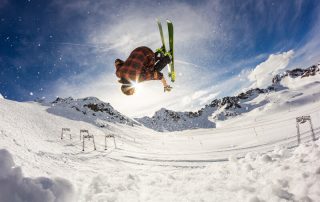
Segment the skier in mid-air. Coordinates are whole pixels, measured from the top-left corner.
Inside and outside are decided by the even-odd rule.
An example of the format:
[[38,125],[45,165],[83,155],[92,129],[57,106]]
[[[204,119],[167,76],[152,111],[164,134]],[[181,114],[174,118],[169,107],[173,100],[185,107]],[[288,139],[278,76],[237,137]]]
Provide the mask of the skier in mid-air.
[[171,58],[167,55],[162,54],[160,51],[153,52],[150,48],[143,46],[137,48],[133,50],[125,62],[120,59],[116,59],[115,62],[116,72],[116,76],[121,79],[117,81],[122,84],[121,89],[124,94],[129,95],[133,95],[135,92],[135,84],[145,81],[152,80],[161,80],[164,88],[164,92],[169,91],[173,88],[168,85],[161,71],[163,68],[171,62]]

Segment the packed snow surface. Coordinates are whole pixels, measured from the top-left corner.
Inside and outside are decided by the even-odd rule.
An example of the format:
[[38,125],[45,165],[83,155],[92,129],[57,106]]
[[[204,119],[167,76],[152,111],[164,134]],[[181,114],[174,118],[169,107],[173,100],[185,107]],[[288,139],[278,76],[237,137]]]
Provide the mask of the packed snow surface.
[[[132,126],[115,121],[101,127],[97,122],[102,115],[92,117],[92,121],[69,117],[62,113],[52,113],[55,106],[36,103],[23,103],[0,99],[0,201],[97,201],[248,201],[252,202],[265,201],[320,201],[320,140],[313,141],[311,130],[308,122],[300,124],[301,144],[297,146],[296,116],[311,115],[315,138],[318,139],[320,134],[320,119],[319,78],[314,77],[307,82],[298,85],[290,78],[284,80],[289,87],[285,90],[258,96],[249,102],[256,103],[267,101],[265,105],[260,105],[248,112],[227,120],[216,122],[216,128],[200,129],[161,133],[139,125]],[[94,150],[93,139],[85,139],[83,152],[83,137],[79,136],[82,129],[88,130],[89,134],[93,135],[97,150]],[[62,133],[62,128],[70,128],[70,132]],[[114,135],[115,141],[109,137],[105,138],[105,135]],[[105,149],[105,139],[108,145]],[[60,112],[63,106],[59,106]]]

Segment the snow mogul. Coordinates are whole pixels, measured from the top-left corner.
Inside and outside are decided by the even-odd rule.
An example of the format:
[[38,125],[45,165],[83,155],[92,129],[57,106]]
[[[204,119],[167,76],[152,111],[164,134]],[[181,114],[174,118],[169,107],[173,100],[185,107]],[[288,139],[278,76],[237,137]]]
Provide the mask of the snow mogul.
[[133,95],[135,92],[135,85],[140,82],[152,80],[160,80],[162,83],[164,88],[164,92],[168,92],[171,91],[172,87],[168,85],[162,73],[163,68],[171,62],[171,58],[167,55],[165,55],[160,51],[153,52],[150,48],[143,46],[137,48],[133,50],[125,62],[120,59],[116,59],[115,62],[116,72],[116,76],[121,79],[117,81],[122,84],[121,87],[121,91],[126,95]]

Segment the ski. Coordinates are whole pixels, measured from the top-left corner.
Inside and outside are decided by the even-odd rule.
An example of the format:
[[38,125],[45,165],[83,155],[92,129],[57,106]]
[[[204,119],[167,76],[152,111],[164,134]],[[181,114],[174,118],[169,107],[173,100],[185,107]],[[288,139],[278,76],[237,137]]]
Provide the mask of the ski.
[[173,27],[173,23],[169,20],[167,20],[168,31],[169,41],[169,52],[171,56],[171,63],[169,65],[170,70],[169,73],[169,77],[170,77],[172,82],[176,81],[175,80],[176,74],[175,76],[174,63],[174,35],[173,37],[174,32]]
[[163,47],[159,48],[161,49],[156,51],[160,51],[164,53],[166,52],[165,40],[164,39],[162,25],[159,19],[157,19],[157,22],[161,38],[162,46]]
[[161,52],[164,55],[169,55],[172,61],[168,66],[168,74],[171,79],[172,82],[176,81],[175,80],[174,61],[174,57],[173,52],[174,54],[173,43],[173,25],[171,21],[167,20],[168,31],[169,41],[169,46],[170,50],[168,51],[167,52],[165,41],[163,32],[162,25],[159,19],[157,19],[157,22],[160,34],[162,45],[162,47],[158,49],[157,48],[157,52]]

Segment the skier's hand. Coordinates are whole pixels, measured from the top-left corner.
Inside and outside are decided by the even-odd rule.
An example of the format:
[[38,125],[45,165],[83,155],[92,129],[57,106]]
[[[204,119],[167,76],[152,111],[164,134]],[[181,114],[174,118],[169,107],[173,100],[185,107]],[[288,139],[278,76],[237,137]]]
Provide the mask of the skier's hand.
[[164,92],[170,92],[172,89],[172,87],[168,85],[164,87]]

